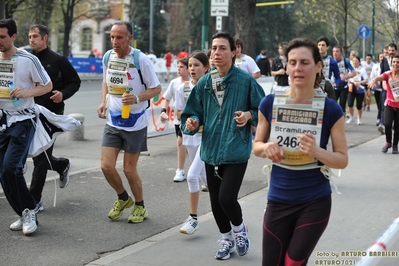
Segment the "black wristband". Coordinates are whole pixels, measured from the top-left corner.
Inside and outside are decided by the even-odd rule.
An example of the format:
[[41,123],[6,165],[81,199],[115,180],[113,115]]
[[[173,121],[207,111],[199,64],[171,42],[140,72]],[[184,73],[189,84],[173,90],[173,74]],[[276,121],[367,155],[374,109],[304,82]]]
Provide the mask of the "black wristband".
[[161,113],[164,112],[166,113],[167,109],[166,108],[162,108],[161,111]]

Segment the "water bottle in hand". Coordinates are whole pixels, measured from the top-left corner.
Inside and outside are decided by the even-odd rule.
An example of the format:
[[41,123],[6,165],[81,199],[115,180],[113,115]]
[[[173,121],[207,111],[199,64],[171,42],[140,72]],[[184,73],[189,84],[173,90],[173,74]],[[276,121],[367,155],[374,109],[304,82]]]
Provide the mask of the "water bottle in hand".
[[[17,107],[20,105],[20,101],[19,98],[18,98],[14,96],[10,98],[12,99],[11,100],[14,106]],[[10,92],[16,88],[13,82],[11,81],[9,81],[9,92]]]

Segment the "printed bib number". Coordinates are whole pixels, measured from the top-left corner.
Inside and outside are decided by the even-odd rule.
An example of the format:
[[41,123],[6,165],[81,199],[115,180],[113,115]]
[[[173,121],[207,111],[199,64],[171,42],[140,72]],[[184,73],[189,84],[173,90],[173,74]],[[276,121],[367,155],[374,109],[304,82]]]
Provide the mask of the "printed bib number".
[[307,133],[313,135],[316,141],[316,145],[320,146],[321,128],[323,117],[324,102],[325,98],[315,98],[310,102],[297,104],[287,96],[280,96],[276,95],[274,99],[270,141],[275,142],[280,146],[284,153],[283,159],[281,161],[279,165],[290,168],[303,168],[310,167],[317,164],[317,159],[302,153],[299,148],[300,144],[298,134],[305,134]]
[[106,74],[106,82],[108,86],[108,93],[115,95],[121,95],[125,92],[128,87],[128,71],[130,62],[132,57],[129,55],[124,58],[117,58],[115,54],[111,54]]
[[299,143],[297,137],[292,137],[286,136],[288,137],[278,136],[277,138],[279,146],[283,147],[290,148],[294,149],[298,147]]
[[394,99],[395,102],[399,102],[399,80],[394,80],[396,81],[390,81],[390,84]]
[[123,78],[115,77],[111,77],[110,79],[110,83],[115,84],[123,84]]
[[3,101],[11,101],[9,87],[10,82],[14,82],[15,70],[15,68],[16,56],[12,56],[11,60],[2,60],[2,62],[0,62],[0,71],[1,69],[0,76],[0,100]]

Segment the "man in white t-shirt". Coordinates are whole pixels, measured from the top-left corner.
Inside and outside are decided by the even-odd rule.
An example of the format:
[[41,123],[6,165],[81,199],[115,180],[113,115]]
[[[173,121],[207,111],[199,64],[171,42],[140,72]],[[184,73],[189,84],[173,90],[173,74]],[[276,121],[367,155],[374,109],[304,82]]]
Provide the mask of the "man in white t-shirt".
[[[157,95],[161,92],[161,85],[155,73],[153,65],[143,52],[137,53],[134,48],[130,46],[133,36],[132,23],[118,20],[111,28],[110,37],[113,49],[106,52],[103,58],[103,67],[102,100],[97,110],[99,118],[106,119],[102,143],[101,166],[102,171],[108,182],[115,191],[118,197],[108,215],[109,219],[116,220],[122,216],[124,209],[134,206],[133,210],[127,220],[130,223],[141,223],[149,215],[144,206],[143,190],[142,181],[137,172],[137,164],[141,151],[147,151],[147,129],[149,118],[146,112],[150,99]],[[117,157],[121,150],[124,150],[123,159],[123,170],[135,200],[126,192],[121,178],[116,168]],[[127,119],[122,116],[122,110],[128,105]],[[137,59],[138,55],[140,70],[136,69]]]
[[1,40],[0,53],[0,93],[2,100],[0,102],[1,118],[0,118],[2,130],[0,137],[0,168],[1,176],[0,180],[6,198],[13,210],[19,217],[15,222],[10,225],[10,229],[14,231],[22,231],[24,235],[29,235],[36,231],[38,222],[35,211],[36,203],[27,186],[23,171],[24,165],[28,155],[28,148],[32,141],[35,130],[34,122],[36,118],[34,97],[49,93],[52,89],[52,82],[50,78],[37,57],[25,51],[18,50],[14,45],[14,42],[17,37],[17,27],[14,19],[0,19],[0,36]]
[[[175,101],[175,97],[176,91],[179,87],[185,81],[189,81],[190,77],[188,67],[188,57],[178,59],[177,67],[177,71],[178,77],[172,80],[163,96],[165,100],[163,104],[160,116],[161,121],[164,122],[169,119],[167,112],[168,107],[171,100]],[[175,127],[175,131],[177,139],[177,166],[176,173],[173,179],[174,182],[183,182],[186,178],[184,169],[184,165],[187,152],[186,147],[182,143],[182,133],[180,127],[180,122],[177,118],[177,111],[174,107],[174,117],[173,119]]]
[[260,77],[261,75],[260,69],[254,59],[247,55],[242,53],[243,49],[243,43],[240,39],[236,39],[236,53],[235,66],[249,73],[256,79]]
[[[374,63],[372,60],[372,56],[371,54],[367,54],[366,56],[366,60],[361,62],[362,67],[365,69],[368,77],[368,81],[370,82],[371,78],[371,74],[374,64]],[[371,89],[369,89],[366,85],[366,90],[364,100],[363,110],[365,110],[370,111],[371,97],[372,96]]]

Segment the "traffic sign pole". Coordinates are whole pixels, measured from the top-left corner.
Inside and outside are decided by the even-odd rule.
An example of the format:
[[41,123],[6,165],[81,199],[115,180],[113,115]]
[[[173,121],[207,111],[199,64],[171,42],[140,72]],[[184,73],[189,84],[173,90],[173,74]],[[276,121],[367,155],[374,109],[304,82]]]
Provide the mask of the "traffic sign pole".
[[363,59],[365,59],[365,39],[369,37],[370,33],[370,28],[366,25],[360,25],[357,32],[358,32],[359,37],[363,39]]

